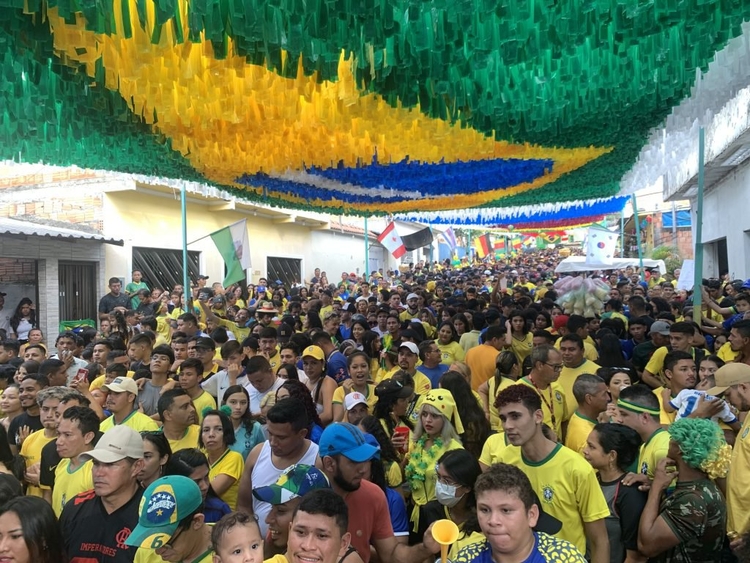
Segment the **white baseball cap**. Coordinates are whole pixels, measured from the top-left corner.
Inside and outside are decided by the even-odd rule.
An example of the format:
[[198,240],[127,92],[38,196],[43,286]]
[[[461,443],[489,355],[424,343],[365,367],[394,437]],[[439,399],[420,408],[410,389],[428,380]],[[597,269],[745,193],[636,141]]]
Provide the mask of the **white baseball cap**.
[[344,405],[346,410],[348,411],[355,407],[355,406],[359,404],[363,404],[367,405],[367,400],[365,396],[361,393],[357,392],[353,392],[346,395],[344,401]]

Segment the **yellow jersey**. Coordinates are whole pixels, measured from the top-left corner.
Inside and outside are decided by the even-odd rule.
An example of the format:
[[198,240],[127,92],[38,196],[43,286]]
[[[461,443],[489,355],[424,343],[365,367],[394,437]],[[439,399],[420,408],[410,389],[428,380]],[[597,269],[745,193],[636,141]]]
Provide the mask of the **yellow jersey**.
[[538,389],[527,377],[518,380],[516,384],[526,385],[537,392],[540,396],[542,404],[542,409],[544,416],[544,423],[548,425],[555,433],[559,439],[562,439],[562,422],[568,418],[568,408],[564,390],[558,382],[554,382],[545,390]]
[[212,395],[205,391],[202,391],[198,397],[192,400],[194,406],[196,410],[197,425],[202,424],[203,418],[203,412],[207,410],[215,410],[217,407],[216,401]]
[[182,438],[175,440],[168,440],[171,450],[173,454],[180,450],[192,448],[199,448],[200,425],[194,424],[187,428]]
[[[414,392],[418,395],[425,395],[432,387],[429,378],[420,371],[416,371],[413,377],[415,387]],[[387,373],[383,377],[383,379],[390,379],[394,374],[401,369],[397,367],[397,368]]]
[[[119,424],[127,426],[138,432],[159,430],[159,426],[157,422],[139,411],[134,410]],[[112,415],[100,423],[100,431],[103,433],[115,426],[114,415]]]
[[[364,393],[370,414],[372,414],[376,403],[377,403],[378,398],[375,393],[375,385],[371,384],[367,384],[366,392]],[[332,402],[334,404],[338,404],[343,405],[346,394],[344,387],[340,386],[334,391]]]
[[670,436],[666,430],[659,427],[641,447],[638,462],[638,469],[641,474],[647,475],[649,479],[653,479],[655,469],[659,461],[668,455]]
[[227,449],[217,461],[210,465],[209,474],[209,481],[211,481],[217,476],[222,474],[234,478],[235,480],[228,490],[223,493],[220,497],[232,510],[236,510],[239,484],[244,468],[244,461],[241,454],[231,450]]
[[590,374],[595,375],[600,366],[597,364],[585,358],[583,363],[576,368],[563,367],[557,383],[561,385],[565,393],[566,403],[568,411],[568,418],[570,418],[578,405],[577,401],[573,393],[573,386],[577,378],[583,374]]
[[[24,461],[26,469],[41,461],[41,455],[43,447],[50,442],[56,439],[54,436],[49,438],[45,436],[45,429],[41,429],[30,434],[23,442],[21,447],[20,454]],[[38,486],[28,485],[26,492],[26,496],[33,496],[42,497],[42,489]]]
[[485,442],[479,460],[480,463],[488,467],[500,462],[503,454],[506,449],[512,445],[507,442],[505,433],[501,431],[497,433],[490,435]]
[[453,341],[447,344],[442,344],[437,341],[435,342],[441,354],[441,363],[443,364],[450,365],[457,361],[463,361],[465,356],[465,351],[458,342]]
[[582,415],[577,409],[571,417],[567,428],[565,440],[565,446],[581,455],[587,442],[587,438],[596,425],[597,421]]
[[498,393],[508,387],[517,383],[517,382],[507,377],[503,377],[500,382],[499,386],[497,386],[495,377],[493,377],[488,380],[488,396],[490,420],[490,425],[492,429],[498,432],[502,432],[502,427],[497,408],[495,406],[495,400]]
[[660,424],[667,426],[674,422],[676,418],[677,411],[667,412],[664,408],[663,391],[664,393],[665,387],[661,386],[653,390],[654,395],[657,397],[659,403],[660,409]]
[[745,420],[736,438],[732,453],[731,463],[727,479],[726,489],[727,507],[727,531],[743,535],[750,530],[750,490],[747,486],[747,476],[750,469],[750,415]]
[[740,352],[732,350],[730,342],[725,342],[719,349],[716,355],[726,363],[734,361],[738,357]]
[[504,450],[499,461],[519,467],[528,477],[542,504],[543,510],[565,524],[556,537],[567,540],[575,545],[581,553],[586,553],[586,541],[583,524],[610,517],[610,511],[597,479],[595,471],[583,457],[560,444],[556,444],[555,448],[544,460],[533,462],[524,458],[520,447],[510,446]]
[[75,469],[70,471],[70,458],[64,458],[57,466],[55,472],[55,480],[52,492],[52,507],[56,515],[60,516],[65,505],[68,500],[81,493],[90,490],[94,487],[92,474],[93,460],[89,459]]

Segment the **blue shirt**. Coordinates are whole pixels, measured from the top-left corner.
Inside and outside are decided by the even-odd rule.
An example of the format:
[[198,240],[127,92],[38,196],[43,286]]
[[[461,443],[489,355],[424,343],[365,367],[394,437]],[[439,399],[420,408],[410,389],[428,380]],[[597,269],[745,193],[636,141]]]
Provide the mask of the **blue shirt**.
[[235,443],[229,446],[229,449],[238,453],[244,458],[245,460],[252,449],[256,445],[265,441],[265,437],[261,425],[255,420],[250,430],[249,431],[244,423],[244,421],[235,432]]
[[385,492],[393,531],[396,537],[409,535],[409,520],[407,516],[406,506],[403,498],[394,488],[386,488]]
[[416,369],[422,373],[430,380],[432,388],[435,389],[439,388],[439,383],[440,379],[445,372],[449,370],[449,366],[441,363],[437,367],[433,368],[428,368],[423,365],[418,366]]

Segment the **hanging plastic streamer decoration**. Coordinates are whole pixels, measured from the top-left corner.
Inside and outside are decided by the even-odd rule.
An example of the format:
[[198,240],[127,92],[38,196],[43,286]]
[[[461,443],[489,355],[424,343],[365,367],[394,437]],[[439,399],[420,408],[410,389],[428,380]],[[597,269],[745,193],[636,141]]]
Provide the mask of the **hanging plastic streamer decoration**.
[[478,226],[505,228],[512,226],[514,230],[529,230],[578,227],[601,221],[605,215],[621,212],[630,199],[627,195],[599,200],[577,201],[558,203],[554,204],[550,203],[512,208],[486,208],[433,212],[427,212],[396,215],[395,219],[409,220],[421,223],[435,225]]
[[3,85],[0,89],[0,158],[156,176],[226,190],[241,198],[274,205],[357,214],[401,213],[482,207],[503,208],[610,198],[618,193],[621,179],[634,163],[649,134],[690,93],[698,68],[704,70],[716,52],[741,33],[741,23],[750,16],[750,1],[688,0],[681,2],[528,2],[524,0],[360,0],[285,2],[275,0],[106,0],[97,3],[72,0],[0,0],[0,57]]

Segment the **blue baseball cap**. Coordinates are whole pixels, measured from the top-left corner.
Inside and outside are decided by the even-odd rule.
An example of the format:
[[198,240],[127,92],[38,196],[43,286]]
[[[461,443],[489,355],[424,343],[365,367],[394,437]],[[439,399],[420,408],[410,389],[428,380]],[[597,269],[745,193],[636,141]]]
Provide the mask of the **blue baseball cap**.
[[369,461],[378,453],[378,449],[372,445],[368,444],[362,431],[357,427],[351,424],[338,422],[330,425],[326,427],[321,436],[319,442],[319,454],[321,458],[327,456],[343,455],[353,462],[358,463]]

